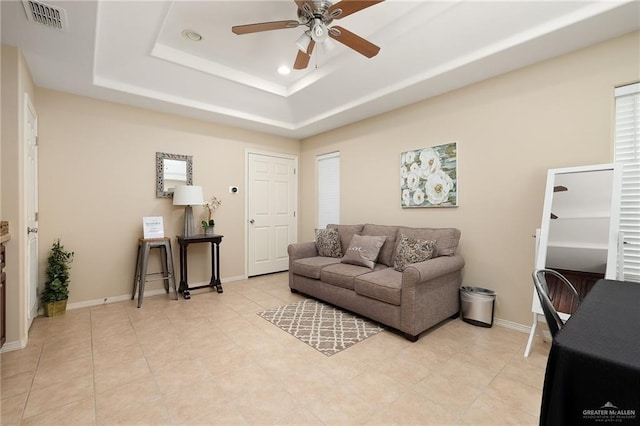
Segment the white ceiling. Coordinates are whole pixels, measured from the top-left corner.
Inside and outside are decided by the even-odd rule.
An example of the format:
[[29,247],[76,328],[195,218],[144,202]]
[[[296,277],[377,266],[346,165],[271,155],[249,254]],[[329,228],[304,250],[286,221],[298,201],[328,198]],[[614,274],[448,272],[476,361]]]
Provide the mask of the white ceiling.
[[[44,1],[66,12],[68,31],[55,30],[27,20],[22,1],[2,0],[2,43],[21,48],[38,86],[301,139],[577,49],[640,29],[640,1],[412,1],[388,0],[333,22],[382,47],[380,53],[370,60],[331,39],[316,47],[308,68],[283,76],[275,71],[281,64],[292,67],[297,51],[295,43],[305,27],[236,36],[231,31],[231,26],[278,20],[297,19],[295,2],[291,0],[267,1]],[[181,35],[186,28],[204,36],[201,42],[189,41]]]

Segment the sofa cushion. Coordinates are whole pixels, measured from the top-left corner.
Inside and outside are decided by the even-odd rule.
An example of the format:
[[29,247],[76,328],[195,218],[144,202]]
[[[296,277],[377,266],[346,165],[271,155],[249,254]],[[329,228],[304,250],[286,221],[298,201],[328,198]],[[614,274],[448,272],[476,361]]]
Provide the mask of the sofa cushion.
[[361,235],[364,225],[344,225],[330,224],[325,228],[333,228],[337,229],[340,236],[342,252],[342,255],[346,254],[346,251],[353,236],[354,235]]
[[384,243],[386,237],[382,236],[368,236],[354,235],[350,243],[346,253],[340,262],[361,266],[364,266],[373,269],[376,263],[380,250]]
[[[454,254],[458,246],[459,240],[461,235],[460,230],[453,228],[422,228],[400,227],[398,229],[398,235],[402,234],[410,238],[426,240],[436,240],[436,250],[433,257],[444,256],[450,256]],[[399,241],[399,238],[396,243],[396,254]]]
[[[372,270],[366,267],[349,264],[337,263],[321,268],[320,277],[324,283],[351,290],[354,290],[354,278],[363,274],[370,273]],[[374,270],[389,269],[389,268],[378,263],[374,268]]]
[[377,262],[389,266],[393,266],[397,232],[398,226],[375,225],[371,224],[365,224],[362,233],[363,236],[385,236],[386,239],[380,251]]
[[320,256],[331,257],[337,258],[342,256],[340,237],[337,229],[333,228],[329,229],[315,229],[315,239],[318,252]]
[[401,235],[399,241],[394,263],[394,269],[402,273],[409,264],[421,262],[425,261],[433,257],[436,241],[434,240],[424,240],[411,238]]
[[402,304],[401,303],[402,273],[397,271],[392,268],[388,268],[376,271],[365,274],[359,276],[354,279],[354,289],[357,294],[368,297],[398,306]]
[[305,258],[294,260],[291,264],[291,273],[315,279],[320,279],[322,269],[328,265],[339,264],[340,258],[325,257],[319,256]]

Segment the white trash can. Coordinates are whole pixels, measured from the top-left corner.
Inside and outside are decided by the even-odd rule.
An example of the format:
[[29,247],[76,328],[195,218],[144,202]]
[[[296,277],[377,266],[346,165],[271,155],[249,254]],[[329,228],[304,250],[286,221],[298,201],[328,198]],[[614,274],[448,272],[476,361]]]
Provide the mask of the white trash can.
[[483,288],[463,286],[460,289],[461,312],[463,321],[474,325],[488,328],[492,327],[496,294],[495,291]]

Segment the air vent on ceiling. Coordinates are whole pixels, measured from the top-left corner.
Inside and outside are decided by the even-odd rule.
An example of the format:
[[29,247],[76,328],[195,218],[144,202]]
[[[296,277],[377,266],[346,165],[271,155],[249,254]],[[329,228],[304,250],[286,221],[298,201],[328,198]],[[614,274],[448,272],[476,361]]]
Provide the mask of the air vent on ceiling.
[[68,31],[68,28],[65,10],[58,7],[51,6],[39,1],[31,0],[22,0],[27,17],[29,21],[41,24],[51,28],[64,31]]

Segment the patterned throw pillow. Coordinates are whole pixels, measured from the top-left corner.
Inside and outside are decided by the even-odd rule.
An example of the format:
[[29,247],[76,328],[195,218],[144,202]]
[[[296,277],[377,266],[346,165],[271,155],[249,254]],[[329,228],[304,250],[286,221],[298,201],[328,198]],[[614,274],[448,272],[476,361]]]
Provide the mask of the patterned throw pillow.
[[340,262],[366,267],[373,269],[381,248],[386,239],[386,236],[361,236],[356,234],[354,235],[344,256]]
[[435,248],[436,242],[435,240],[424,240],[411,238],[401,235],[401,238],[397,248],[397,251],[394,263],[394,269],[398,271],[403,272],[408,265],[428,260],[433,256]]
[[337,229],[316,229],[315,232],[316,245],[320,256],[327,257],[342,257],[341,244],[339,234]]

